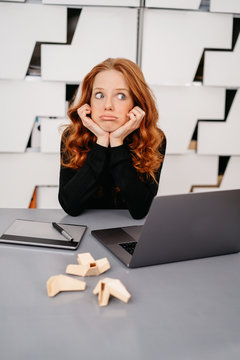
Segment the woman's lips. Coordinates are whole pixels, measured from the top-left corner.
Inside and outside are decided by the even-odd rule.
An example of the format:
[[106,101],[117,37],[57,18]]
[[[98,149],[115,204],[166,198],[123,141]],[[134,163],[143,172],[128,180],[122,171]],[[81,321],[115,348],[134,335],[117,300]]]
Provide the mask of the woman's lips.
[[118,117],[107,115],[104,115],[100,116],[101,121],[102,120],[106,120],[110,121],[118,119],[116,118]]

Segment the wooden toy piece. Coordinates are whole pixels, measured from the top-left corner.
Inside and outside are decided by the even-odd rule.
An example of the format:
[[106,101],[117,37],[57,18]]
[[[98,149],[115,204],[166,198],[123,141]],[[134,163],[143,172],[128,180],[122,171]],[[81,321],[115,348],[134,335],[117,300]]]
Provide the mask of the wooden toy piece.
[[85,265],[78,265],[72,264],[68,265],[66,269],[66,273],[74,275],[83,276],[95,276],[100,274],[96,264],[96,262]]
[[65,275],[56,275],[51,277],[50,277],[47,282],[47,288],[48,296],[51,297],[55,296],[57,294],[62,291],[76,291],[85,290],[87,284],[83,281],[76,279],[70,277]]
[[93,291],[93,294],[98,294],[98,298],[99,304],[100,306],[104,306],[108,305],[110,295],[111,295],[126,303],[128,302],[131,297],[130,293],[128,292],[126,288],[123,284],[119,279],[105,278],[101,280],[100,280],[96,286]]
[[108,305],[109,300],[110,296],[110,291],[109,287],[105,283],[101,281],[100,285],[100,289],[98,293],[98,298],[99,304],[100,306],[104,306]]
[[74,275],[83,276],[97,276],[111,268],[110,267],[110,264],[106,257],[95,261],[93,257],[92,257],[90,253],[84,253],[82,254],[78,254],[78,261],[79,265],[76,265],[72,264],[68,265],[66,269],[66,273]]
[[90,253],[80,253],[82,254],[78,254],[78,263],[81,265],[86,265],[90,263],[94,263],[95,261],[95,260]]
[[105,272],[111,268],[109,267],[111,267],[109,262],[107,258],[106,257],[98,260],[96,260],[96,264],[98,268],[99,272],[99,274],[101,274]]
[[99,275],[99,271],[96,264],[95,260],[90,253],[81,253],[83,254],[78,254],[78,262],[82,268],[82,276],[95,276]]
[[69,264],[66,269],[66,273],[69,274],[80,276],[84,276],[84,267],[81,265],[73,264]]
[[90,263],[82,266],[84,266],[84,276],[98,276],[100,274],[99,270],[97,266],[97,264],[95,261]]

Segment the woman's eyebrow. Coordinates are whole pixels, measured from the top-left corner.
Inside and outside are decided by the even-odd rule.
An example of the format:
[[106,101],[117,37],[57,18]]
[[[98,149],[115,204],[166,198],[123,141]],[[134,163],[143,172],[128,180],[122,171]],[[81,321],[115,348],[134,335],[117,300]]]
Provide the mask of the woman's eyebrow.
[[[125,88],[117,88],[114,90],[123,91],[124,90],[129,92],[129,90]],[[93,88],[93,90],[104,90],[104,88],[100,87],[97,87]]]
[[129,90],[125,88],[117,88],[114,90],[123,91],[123,90],[129,92]]
[[[129,93],[129,90],[125,88],[117,88],[113,90],[118,91],[125,91]],[[104,88],[100,87],[96,87],[92,89],[94,90],[92,91],[101,90],[106,90]]]

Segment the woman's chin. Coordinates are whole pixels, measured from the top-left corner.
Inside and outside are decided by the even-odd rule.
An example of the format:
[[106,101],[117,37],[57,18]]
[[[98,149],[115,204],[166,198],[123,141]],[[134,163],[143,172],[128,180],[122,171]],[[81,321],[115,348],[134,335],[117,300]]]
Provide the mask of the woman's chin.
[[115,125],[116,124],[110,123],[109,124],[107,123],[103,124],[101,124],[101,128],[105,131],[108,132],[112,132],[116,130],[118,129],[116,128],[120,127]]

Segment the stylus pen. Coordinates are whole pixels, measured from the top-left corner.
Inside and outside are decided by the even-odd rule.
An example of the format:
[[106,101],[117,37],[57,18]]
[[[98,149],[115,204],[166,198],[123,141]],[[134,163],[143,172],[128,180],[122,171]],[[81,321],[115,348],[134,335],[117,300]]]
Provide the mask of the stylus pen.
[[67,240],[72,241],[74,240],[69,233],[68,233],[60,226],[56,223],[54,222],[52,222],[53,227],[60,233],[61,233],[61,235],[65,237]]

